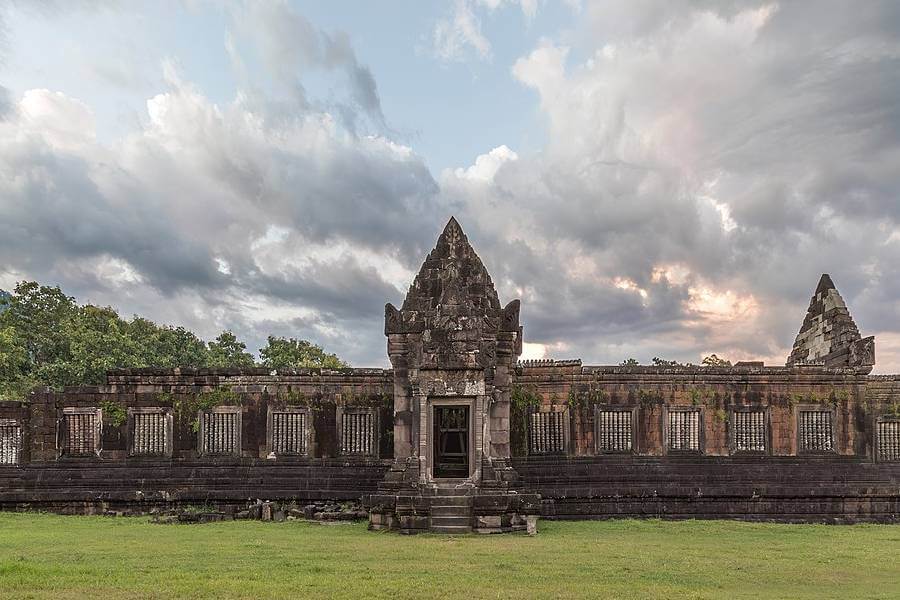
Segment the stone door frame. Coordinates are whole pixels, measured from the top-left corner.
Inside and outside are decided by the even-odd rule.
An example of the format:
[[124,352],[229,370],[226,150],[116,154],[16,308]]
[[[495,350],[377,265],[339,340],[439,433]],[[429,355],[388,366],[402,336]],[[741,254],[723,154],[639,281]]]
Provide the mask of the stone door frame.
[[476,416],[476,397],[461,397],[454,398],[437,396],[427,398],[427,421],[425,439],[426,437],[426,475],[427,481],[437,483],[444,482],[461,481],[460,478],[443,478],[434,476],[434,435],[435,409],[439,407],[454,407],[463,406],[468,408],[468,441],[467,445],[468,455],[468,468],[469,474],[467,478],[461,479],[467,481],[472,481],[476,470],[475,426]]

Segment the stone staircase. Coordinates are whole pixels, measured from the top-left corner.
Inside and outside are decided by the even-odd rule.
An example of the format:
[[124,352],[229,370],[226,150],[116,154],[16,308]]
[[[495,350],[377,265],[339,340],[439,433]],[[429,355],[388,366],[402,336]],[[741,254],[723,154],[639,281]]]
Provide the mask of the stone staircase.
[[455,488],[436,488],[432,500],[430,522],[430,532],[446,534],[456,534],[471,533],[473,529],[473,503],[471,495],[465,495],[466,490]]

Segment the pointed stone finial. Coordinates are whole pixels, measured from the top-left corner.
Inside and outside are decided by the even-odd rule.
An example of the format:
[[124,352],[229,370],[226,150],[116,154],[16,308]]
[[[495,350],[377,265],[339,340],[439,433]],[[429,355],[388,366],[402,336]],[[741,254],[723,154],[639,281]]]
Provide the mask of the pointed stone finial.
[[456,256],[459,252],[469,250],[474,254],[474,250],[469,245],[468,241],[461,227],[455,217],[451,216],[437,240],[435,250],[442,252],[442,255],[446,257]]
[[837,290],[829,274],[826,273],[821,276],[815,292],[816,295],[822,294],[826,294],[830,290]]
[[[828,274],[822,274],[810,303],[804,320],[787,361],[787,365],[800,364],[822,364],[828,367],[859,366],[864,360],[861,355],[870,353],[867,349],[863,352],[860,345],[861,335],[845,303]],[[871,356],[874,361],[874,342],[871,341]]]

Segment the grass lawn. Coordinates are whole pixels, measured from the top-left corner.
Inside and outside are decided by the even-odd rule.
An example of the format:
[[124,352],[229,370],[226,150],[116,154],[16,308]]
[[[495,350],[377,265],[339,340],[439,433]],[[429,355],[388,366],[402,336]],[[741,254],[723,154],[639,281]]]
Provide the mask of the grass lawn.
[[449,537],[428,535],[410,537],[367,531],[364,525],[319,525],[300,522],[268,523],[243,521],[200,525],[156,525],[143,518],[78,517],[0,513],[0,598],[293,598],[297,597],[400,598],[438,597],[487,598],[621,597],[626,598],[900,598],[900,526],[840,526],[753,524],[723,521],[683,521],[541,522],[539,536],[510,535]]

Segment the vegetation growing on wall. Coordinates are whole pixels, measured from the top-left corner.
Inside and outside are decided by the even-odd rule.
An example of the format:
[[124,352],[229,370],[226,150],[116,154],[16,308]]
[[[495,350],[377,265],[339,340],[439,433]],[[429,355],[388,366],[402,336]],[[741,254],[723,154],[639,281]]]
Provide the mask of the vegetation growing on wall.
[[[375,392],[369,391],[359,392],[351,391],[341,393],[342,404],[348,406],[393,408],[393,398],[388,394],[381,392]],[[286,389],[278,392],[276,398],[286,406],[300,406],[317,408],[325,404],[335,404],[336,398],[318,394],[311,396],[307,395],[302,390]]]
[[715,354],[710,354],[712,355],[707,356],[702,359],[701,364],[705,366],[724,367],[729,367],[733,364],[728,360],[719,357]]
[[103,419],[113,427],[118,428],[126,422],[127,418],[127,409],[119,403],[111,400],[106,400],[101,403],[101,408]]
[[241,405],[241,396],[226,385],[197,394],[159,394],[158,398],[163,402],[171,402],[175,415],[178,420],[190,419],[190,426],[193,432],[199,431],[199,411],[209,410],[218,406]]
[[704,387],[692,387],[688,392],[692,405],[697,406],[701,404],[707,404],[711,399],[714,400],[717,394],[712,389]]
[[881,416],[893,419],[900,419],[900,401],[894,399],[890,404],[886,405],[883,412]]
[[653,389],[639,389],[637,392],[637,398],[640,405],[645,408],[658,404],[663,404],[663,399],[662,394],[659,390]]
[[607,391],[600,389],[577,389],[573,386],[569,392],[567,403],[571,411],[577,410],[597,404],[604,404],[609,402],[610,397]]
[[827,404],[834,408],[848,401],[851,397],[849,389],[832,386],[827,393],[823,393],[816,390],[809,390],[806,392],[797,392],[793,393],[788,396],[788,406],[792,409],[799,404]]
[[278,401],[286,406],[299,406],[308,407],[317,406],[321,401],[321,395],[309,396],[301,390],[295,389],[282,389],[277,392],[276,397]]
[[[652,366],[668,368],[676,368],[691,367],[695,365],[689,362],[684,363],[674,360],[665,359],[658,357],[652,357],[651,362]],[[719,357],[714,353],[703,358],[701,362],[702,366],[727,367],[733,366],[731,361]],[[640,362],[633,358],[628,358],[618,364],[619,366],[630,367],[640,366]]]
[[541,396],[534,387],[528,387],[515,384],[511,386],[510,399],[510,439],[511,451],[514,456],[524,456],[527,452],[528,414],[541,406]]

